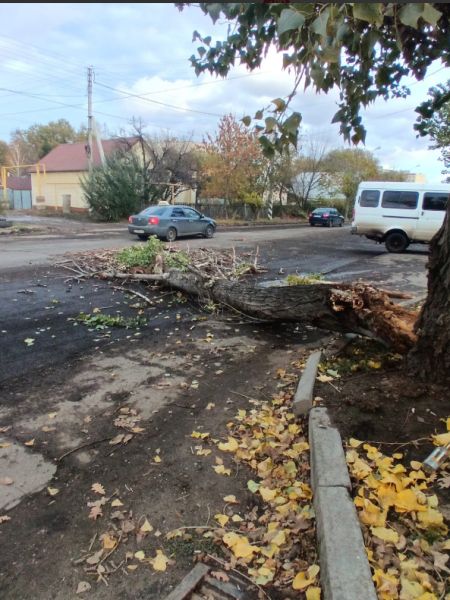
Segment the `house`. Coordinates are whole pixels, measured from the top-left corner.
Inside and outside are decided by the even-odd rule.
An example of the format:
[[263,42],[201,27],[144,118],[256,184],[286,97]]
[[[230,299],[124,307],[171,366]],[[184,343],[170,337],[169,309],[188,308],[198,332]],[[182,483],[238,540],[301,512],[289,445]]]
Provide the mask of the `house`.
[[[39,161],[39,167],[31,174],[33,207],[42,209],[46,208],[60,212],[87,212],[89,208],[85,200],[80,182],[88,173],[88,161],[85,142],[62,144],[57,146]],[[102,140],[102,145],[105,157],[111,156],[116,152],[125,150],[141,154],[141,148],[138,136],[133,137]],[[184,189],[180,184],[171,184],[172,194],[177,203],[195,202],[195,189]],[[96,144],[93,143],[93,167],[101,166],[101,158]]]
[[[73,212],[88,212],[88,207],[83,196],[80,180],[88,174],[88,160],[85,141],[58,145],[39,161],[39,168],[31,173],[32,204],[33,208],[48,208],[59,212],[63,212],[63,198],[66,203],[66,210]],[[105,140],[101,141],[105,157],[110,156],[119,150],[133,149],[139,141],[136,137]],[[96,144],[93,143],[93,166],[101,166],[101,158]]]

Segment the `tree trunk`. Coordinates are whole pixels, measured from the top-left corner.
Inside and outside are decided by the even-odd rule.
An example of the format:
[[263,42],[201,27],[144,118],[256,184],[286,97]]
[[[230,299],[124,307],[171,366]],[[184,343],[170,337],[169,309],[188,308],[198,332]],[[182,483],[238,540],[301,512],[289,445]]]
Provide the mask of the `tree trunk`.
[[450,381],[450,230],[449,226],[450,218],[450,203],[449,201],[445,220],[442,227],[432,240],[430,246],[430,254],[428,264],[428,295],[416,324],[417,341],[408,358],[409,367],[414,375],[423,380],[440,382],[444,383]]
[[357,333],[381,340],[395,350],[404,353],[410,350],[416,340],[414,329],[417,314],[391,302],[387,292],[364,284],[330,284],[322,283],[303,285],[263,288],[248,284],[221,279],[215,281],[205,277],[198,270],[191,268],[189,272],[173,270],[160,274],[135,274],[108,272],[100,274],[101,277],[155,281],[198,297],[202,300],[212,300],[249,317],[269,322],[284,321],[293,321],[333,331]]

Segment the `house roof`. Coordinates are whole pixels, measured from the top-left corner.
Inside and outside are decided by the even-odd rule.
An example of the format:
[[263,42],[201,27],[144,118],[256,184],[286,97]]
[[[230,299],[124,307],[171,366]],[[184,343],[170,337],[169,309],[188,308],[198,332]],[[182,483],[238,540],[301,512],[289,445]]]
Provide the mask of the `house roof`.
[[[86,153],[86,148],[87,142],[76,142],[58,145],[39,161],[39,164],[45,166],[46,172],[88,171],[88,161]],[[106,140],[102,140],[102,144],[105,156],[110,155],[116,151],[122,149],[126,149],[133,145],[138,141],[138,137],[129,137]],[[93,166],[101,166],[101,161],[96,141],[92,143]]]
[[15,176],[9,175],[7,178],[7,188],[13,190],[31,190],[31,175],[21,176]]

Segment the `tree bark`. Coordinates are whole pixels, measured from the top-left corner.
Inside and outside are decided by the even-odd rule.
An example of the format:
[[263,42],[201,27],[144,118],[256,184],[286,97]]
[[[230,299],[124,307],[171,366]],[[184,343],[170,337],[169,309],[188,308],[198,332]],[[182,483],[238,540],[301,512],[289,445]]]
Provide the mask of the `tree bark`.
[[211,300],[233,309],[249,317],[269,322],[292,321],[340,332],[352,332],[379,339],[396,351],[404,353],[410,350],[417,338],[413,330],[417,314],[391,302],[387,292],[365,284],[329,284],[321,283],[304,285],[262,288],[249,284],[222,279],[214,280],[204,277],[200,271],[192,267],[189,272],[173,270],[160,274],[131,274],[110,272],[102,273],[100,277],[141,280],[146,281],[158,281],[165,285],[195,296],[203,300]]
[[408,358],[408,363],[412,374],[423,380],[445,383],[450,381],[450,226],[450,203],[449,201],[444,222],[441,228],[431,241],[428,265],[428,295],[416,324],[417,341]]

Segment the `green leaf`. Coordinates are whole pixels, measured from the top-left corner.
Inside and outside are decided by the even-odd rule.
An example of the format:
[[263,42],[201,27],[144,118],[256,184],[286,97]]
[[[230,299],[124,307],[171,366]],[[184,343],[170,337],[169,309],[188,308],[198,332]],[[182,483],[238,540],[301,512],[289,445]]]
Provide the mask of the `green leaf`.
[[424,9],[424,3],[408,3],[404,4],[399,13],[399,18],[401,22],[405,25],[415,28],[417,28],[418,23],[418,19],[423,15]]
[[286,106],[286,102],[282,99],[281,98],[277,98],[271,101],[273,102],[271,103],[275,104],[276,108],[276,111],[280,112],[284,110]]
[[278,21],[277,26],[278,34],[281,35],[286,32],[291,30],[298,29],[302,27],[305,21],[305,17],[298,12],[292,9],[288,8],[283,10]]
[[321,14],[314,20],[310,27],[313,32],[321,36],[321,37],[325,37],[327,33],[327,26],[329,18],[329,8],[323,10]]
[[246,115],[248,116],[244,116],[241,120],[244,124],[246,127],[250,126],[252,120],[250,116]]
[[443,14],[440,11],[435,9],[430,3],[425,3],[423,12],[422,17],[426,22],[436,27],[437,22]]
[[273,131],[276,127],[277,123],[276,119],[272,117],[268,117],[265,119],[265,123],[266,127],[265,128],[267,133],[269,133]]
[[209,3],[207,4],[206,5],[206,9],[208,13],[213,21],[215,23],[220,16],[220,13],[222,9],[222,4],[220,3]]
[[377,24],[379,26],[383,23],[382,5],[381,3],[374,3],[370,2],[368,3],[353,3],[353,15],[355,19]]
[[301,114],[297,112],[293,112],[293,113],[289,118],[285,120],[282,126],[283,129],[292,134],[296,134],[302,118]]
[[252,480],[250,480],[247,482],[247,486],[249,490],[253,493],[256,493],[258,490],[260,486],[261,485]]

